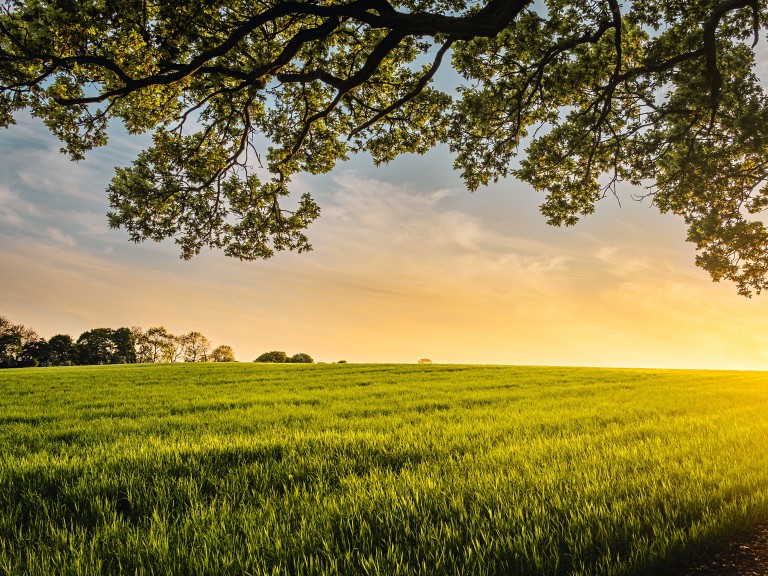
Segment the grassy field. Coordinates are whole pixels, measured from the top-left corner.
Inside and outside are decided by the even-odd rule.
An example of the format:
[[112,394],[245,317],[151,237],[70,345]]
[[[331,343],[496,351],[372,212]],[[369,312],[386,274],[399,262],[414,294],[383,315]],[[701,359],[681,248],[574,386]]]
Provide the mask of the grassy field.
[[450,366],[202,364],[0,370],[0,575],[133,574],[380,574],[615,575],[672,573],[680,561],[695,556],[707,545],[768,515],[768,373]]

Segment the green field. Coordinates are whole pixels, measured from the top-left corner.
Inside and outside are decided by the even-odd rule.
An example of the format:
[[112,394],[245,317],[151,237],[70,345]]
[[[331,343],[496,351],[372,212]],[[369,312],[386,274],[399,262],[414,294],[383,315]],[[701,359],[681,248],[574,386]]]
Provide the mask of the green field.
[[0,574],[36,575],[95,574],[464,574],[531,575],[672,573],[682,560],[694,558],[711,544],[768,516],[768,373],[473,366],[184,364],[0,370]]

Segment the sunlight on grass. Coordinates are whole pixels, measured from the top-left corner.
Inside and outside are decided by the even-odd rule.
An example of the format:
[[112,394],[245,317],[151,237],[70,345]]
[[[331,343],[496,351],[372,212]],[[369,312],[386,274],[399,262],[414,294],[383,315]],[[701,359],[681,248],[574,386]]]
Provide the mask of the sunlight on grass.
[[294,366],[236,365],[160,365],[9,370],[0,373],[0,574],[521,574],[657,574],[668,570],[709,543],[768,515],[768,373],[513,367],[344,365]]

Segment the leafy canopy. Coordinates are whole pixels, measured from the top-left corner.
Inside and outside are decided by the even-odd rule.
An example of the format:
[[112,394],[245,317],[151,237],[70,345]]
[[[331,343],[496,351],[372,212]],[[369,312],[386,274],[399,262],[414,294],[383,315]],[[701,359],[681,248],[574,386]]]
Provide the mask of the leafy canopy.
[[282,351],[271,351],[262,354],[254,360],[254,362],[277,363],[285,363],[288,361],[288,357],[286,353]]
[[227,345],[220,345],[214,349],[211,353],[211,361],[216,362],[236,362],[236,361],[233,349]]
[[[239,0],[168,2],[153,0],[3,0],[0,18],[0,124],[7,126],[19,110],[29,109],[44,121],[74,160],[106,142],[108,120],[118,117],[132,133],[153,132],[152,145],[138,155],[131,168],[118,168],[109,188],[111,226],[125,228],[133,241],[175,239],[186,259],[211,246],[240,259],[267,258],[276,250],[311,248],[304,231],[320,212],[310,195],[288,200],[290,177],[299,172],[324,173],[350,154],[365,151],[379,164],[405,152],[422,152],[446,142],[470,191],[506,176],[520,178],[547,194],[540,209],[552,225],[573,225],[622,181],[644,186],[657,209],[683,217],[698,251],[697,262],[716,280],[731,279],[744,295],[767,288],[768,232],[757,216],[768,206],[768,105],[755,71],[754,44],[768,25],[766,0],[543,0],[393,0],[305,1]],[[437,89],[431,79],[448,60],[464,81],[455,95]],[[525,145],[520,164],[512,161]]]

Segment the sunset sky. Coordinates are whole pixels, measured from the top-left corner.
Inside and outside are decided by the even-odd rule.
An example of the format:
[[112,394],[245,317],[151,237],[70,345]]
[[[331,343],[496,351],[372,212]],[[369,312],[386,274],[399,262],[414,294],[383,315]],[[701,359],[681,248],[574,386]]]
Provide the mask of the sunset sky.
[[631,188],[624,188],[620,205],[612,196],[599,203],[597,214],[568,229],[549,228],[538,211],[540,195],[513,179],[472,194],[465,189],[446,149],[436,149],[425,157],[407,156],[378,169],[366,157],[356,157],[325,176],[306,176],[295,181],[295,192],[311,191],[322,208],[322,216],[308,231],[315,250],[308,254],[283,253],[268,261],[240,262],[211,251],[185,263],[172,242],[131,245],[124,231],[108,230],[106,189],[115,166],[127,166],[146,140],[112,131],[111,143],[78,164],[57,153],[60,145],[37,120],[20,116],[18,124],[0,135],[0,315],[34,328],[46,339],[60,332],[76,336],[92,327],[163,326],[175,333],[199,330],[217,344],[231,344],[239,361],[249,361],[269,349],[310,353],[317,361],[412,362],[426,356],[435,362],[768,369],[768,296],[740,297],[732,284],[713,284],[706,273],[694,267],[694,246],[685,242],[685,226],[677,218],[659,214],[649,203],[630,200]]

